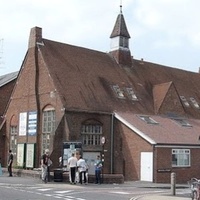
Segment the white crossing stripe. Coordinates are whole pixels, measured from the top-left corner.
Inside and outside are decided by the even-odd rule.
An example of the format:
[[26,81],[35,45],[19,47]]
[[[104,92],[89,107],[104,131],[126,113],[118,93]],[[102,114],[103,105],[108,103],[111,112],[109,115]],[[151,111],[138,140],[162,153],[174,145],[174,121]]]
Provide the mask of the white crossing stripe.
[[63,194],[68,193],[74,191],[72,190],[68,190],[64,191],[55,191],[55,193],[59,194]]
[[41,188],[36,190],[43,191],[48,191],[53,189],[51,188],[47,188],[43,189],[45,188]]
[[125,192],[121,191],[123,192],[117,191],[111,191],[110,193],[123,194],[131,194],[127,192]]

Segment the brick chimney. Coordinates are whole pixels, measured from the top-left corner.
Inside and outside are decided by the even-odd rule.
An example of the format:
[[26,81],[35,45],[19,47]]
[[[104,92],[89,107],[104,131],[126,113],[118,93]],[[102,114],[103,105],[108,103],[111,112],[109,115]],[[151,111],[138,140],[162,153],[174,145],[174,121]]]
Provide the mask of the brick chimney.
[[30,48],[35,47],[37,43],[42,43],[42,28],[38,27],[33,27],[30,32],[29,41],[28,48]]

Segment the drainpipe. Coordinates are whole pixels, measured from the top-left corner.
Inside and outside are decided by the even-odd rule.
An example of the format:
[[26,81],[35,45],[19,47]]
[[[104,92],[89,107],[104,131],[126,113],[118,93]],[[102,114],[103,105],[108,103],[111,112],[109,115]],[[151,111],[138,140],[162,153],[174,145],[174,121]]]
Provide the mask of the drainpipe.
[[111,150],[110,148],[111,154],[111,166],[110,171],[112,175],[113,173],[113,148],[114,144],[113,146],[114,142],[114,127],[113,129],[114,123],[114,116],[112,113],[111,118]]

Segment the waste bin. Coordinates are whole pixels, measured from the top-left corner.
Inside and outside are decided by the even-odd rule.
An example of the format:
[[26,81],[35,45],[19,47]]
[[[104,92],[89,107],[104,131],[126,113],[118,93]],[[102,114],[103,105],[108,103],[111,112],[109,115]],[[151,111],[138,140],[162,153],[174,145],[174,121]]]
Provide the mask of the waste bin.
[[54,169],[54,182],[62,182],[63,180],[63,170],[61,169]]

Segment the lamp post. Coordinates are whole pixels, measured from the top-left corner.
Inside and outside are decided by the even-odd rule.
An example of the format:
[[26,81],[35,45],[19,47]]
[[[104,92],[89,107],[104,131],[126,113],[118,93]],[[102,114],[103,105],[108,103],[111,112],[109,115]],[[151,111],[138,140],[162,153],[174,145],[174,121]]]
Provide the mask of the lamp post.
[[105,138],[104,135],[101,139],[102,151],[102,166],[103,164],[102,169],[102,182],[103,184],[103,179],[104,179],[103,175],[104,161],[104,146],[105,142]]

